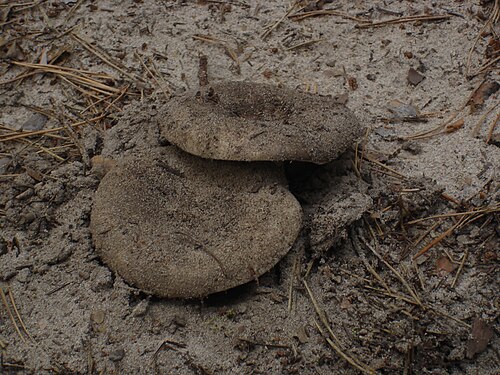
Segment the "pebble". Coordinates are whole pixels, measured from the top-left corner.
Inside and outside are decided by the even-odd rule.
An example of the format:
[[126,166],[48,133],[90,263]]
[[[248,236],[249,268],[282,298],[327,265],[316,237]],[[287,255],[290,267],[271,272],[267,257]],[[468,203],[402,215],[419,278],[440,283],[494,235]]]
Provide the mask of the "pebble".
[[120,361],[124,358],[125,354],[125,351],[122,347],[118,348],[109,352],[109,359],[114,362],[116,362]]

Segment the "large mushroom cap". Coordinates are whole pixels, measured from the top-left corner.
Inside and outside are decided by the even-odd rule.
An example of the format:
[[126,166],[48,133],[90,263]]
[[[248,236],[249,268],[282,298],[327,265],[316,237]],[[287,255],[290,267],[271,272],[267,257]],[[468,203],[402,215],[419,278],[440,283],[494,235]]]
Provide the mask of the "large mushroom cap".
[[301,224],[301,209],[299,203],[287,189],[282,170],[271,163],[240,163],[205,160],[189,155],[172,146],[148,152],[145,156],[124,159],[104,177],[97,191],[91,217],[91,228],[97,251],[108,265],[130,283],[150,293],[166,297],[200,297],[251,281],[271,268],[286,254],[298,235]]
[[329,162],[351,147],[361,134],[363,129],[359,122],[348,108],[335,102],[332,98],[315,95],[270,85],[244,82],[224,82],[211,85],[213,92],[209,99],[193,92],[171,99],[166,106],[166,116],[161,119],[162,134],[169,141],[191,154],[211,159],[249,161],[281,161],[288,160],[312,162],[319,164]]

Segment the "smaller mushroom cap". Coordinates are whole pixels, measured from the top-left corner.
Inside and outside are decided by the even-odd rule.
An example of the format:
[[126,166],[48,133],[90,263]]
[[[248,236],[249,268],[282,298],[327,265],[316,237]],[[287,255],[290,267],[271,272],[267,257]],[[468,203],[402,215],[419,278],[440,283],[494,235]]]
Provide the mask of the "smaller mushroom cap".
[[222,82],[211,85],[211,98],[206,98],[194,92],[171,99],[166,105],[166,114],[160,120],[161,133],[167,140],[190,153],[204,158],[224,160],[247,161],[280,161],[289,160],[310,162],[322,164],[333,160],[353,145],[363,132],[363,128],[350,110],[331,98],[265,84],[242,82]]
[[91,229],[97,251],[108,266],[119,274],[128,282],[147,292],[166,297],[194,298],[225,290],[253,280],[274,266],[290,249],[300,230],[302,213],[299,203],[287,189],[282,169],[271,163],[241,163],[205,160],[185,153],[173,146],[153,150],[142,156],[124,159],[104,177],[96,193],[91,218]]

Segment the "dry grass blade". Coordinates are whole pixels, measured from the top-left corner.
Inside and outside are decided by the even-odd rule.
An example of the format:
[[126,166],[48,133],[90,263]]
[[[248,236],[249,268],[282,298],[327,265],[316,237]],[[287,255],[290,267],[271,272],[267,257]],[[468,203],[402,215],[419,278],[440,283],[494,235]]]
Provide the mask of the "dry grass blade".
[[[494,111],[499,105],[500,107],[500,103],[497,103],[494,105],[483,114],[477,122],[473,128],[472,134],[475,136],[478,136],[481,126],[484,122],[490,113]],[[500,114],[496,116],[498,117]]]
[[328,332],[331,337],[325,337],[324,331],[318,323],[314,320],[317,327],[320,332],[325,338],[332,348],[344,359],[350,364],[357,369],[362,372],[368,374],[375,374],[375,371],[357,359],[352,357],[343,351],[341,347],[338,345],[339,341],[331,328],[326,315],[324,311],[320,308],[314,295],[307,282],[303,280],[304,285],[315,310],[320,320],[324,327]]
[[17,324],[8,302],[6,298],[6,296],[2,288],[0,288],[0,296],[9,316],[11,320],[18,335],[25,344],[26,340],[22,334]]
[[8,293],[11,304],[16,314],[18,321],[20,322],[24,332],[30,339],[34,341],[33,337],[31,336],[26,327],[17,308],[13,295],[13,294],[10,288],[8,288]]
[[437,218],[446,218],[459,216],[472,214],[485,213],[490,213],[499,212],[500,210],[500,203],[496,203],[495,205],[483,207],[476,210],[472,210],[464,212],[459,212],[443,214],[429,216],[424,218],[414,220],[407,223],[409,225],[410,225]]
[[263,40],[267,38],[273,30],[277,28],[296,8],[300,0],[296,0],[290,7],[286,13],[277,21],[272,25],[269,27],[260,35]]
[[196,34],[191,37],[195,40],[203,41],[209,43],[223,47],[228,56],[239,66],[240,62],[237,54],[234,49],[230,48],[227,43],[227,42],[216,38],[209,35]]
[[470,78],[485,72],[485,70],[494,64],[498,61],[500,57],[493,58],[488,62],[484,64],[478,71],[471,73],[472,55],[479,41],[483,36],[488,28],[492,28],[497,23],[500,18],[500,0],[495,0],[491,13],[488,19],[484,25],[478,33],[468,53],[466,63],[466,70],[465,75]]
[[[170,96],[167,92],[164,86],[159,82],[157,78],[144,62],[141,56],[136,52],[134,52],[135,57],[139,60],[140,63],[152,79],[156,84],[162,91],[164,95],[167,100],[171,97]],[[153,86],[155,85],[150,85]]]
[[471,92],[467,98],[460,107],[460,108],[455,111],[449,116],[447,120],[432,129],[428,130],[403,138],[405,140],[416,140],[428,138],[442,134],[449,133],[445,130],[448,125],[450,125],[466,107],[469,102],[476,92],[481,86],[485,81],[483,78],[475,87]]
[[466,221],[465,216],[462,216],[459,221],[452,226],[440,235],[434,239],[428,244],[421,249],[413,258],[413,260],[415,260],[419,257],[424,254],[449,235],[462,224]]
[[99,51],[95,48],[89,43],[75,33],[74,32],[70,35],[87,50],[99,58],[111,67],[117,70],[130,79],[134,82],[138,80],[146,83],[145,79],[135,74],[127,72],[125,67],[117,61],[113,61],[111,57],[107,56],[102,52]]
[[[500,202],[490,207],[486,207],[481,209],[460,213],[453,214],[449,214],[445,216],[452,217],[459,216],[459,220],[449,228],[440,235],[434,239],[428,244],[421,249],[413,258],[414,260],[424,254],[445,238],[454,232],[455,230],[473,222],[483,217],[487,214],[500,212]],[[435,215],[438,217],[441,215]]]
[[367,22],[356,25],[356,27],[362,29],[366,28],[379,27],[404,23],[414,22],[421,21],[419,22],[439,21],[448,19],[452,17],[452,15],[449,14],[445,15],[417,15],[413,16],[401,17],[391,19],[377,22]]
[[467,249],[462,257],[459,267],[453,281],[451,285],[452,288],[454,288],[458,280],[459,276],[460,275],[468,256],[468,252]]
[[296,13],[287,17],[296,21],[300,21],[307,18],[328,15],[337,16],[346,19],[353,20],[359,22],[366,23],[368,19],[351,16],[349,14],[330,9],[318,10],[300,13]]
[[[24,132],[15,135],[4,137],[0,136],[0,142],[5,142],[37,135],[44,135],[50,133],[58,132],[65,129],[65,126],[53,128],[36,131]],[[101,115],[87,120],[80,121],[69,125],[68,126],[73,128],[77,127],[94,122],[96,122],[108,116],[109,115],[105,113]]]
[[100,79],[111,80],[115,78],[105,73],[94,72],[92,71],[62,66],[58,65],[44,64],[28,63],[16,61],[10,62],[15,65],[21,66],[34,69],[39,69],[44,70],[48,72],[68,72],[79,73],[85,75],[93,76]]
[[363,158],[368,161],[386,170],[396,177],[406,179],[406,176],[405,176],[394,169],[386,165],[367,155],[363,155]]
[[401,274],[393,267],[370,245],[366,241],[361,238],[358,239],[381,261],[386,265],[401,282],[410,295],[414,298],[415,302],[423,309],[425,310],[425,308],[416,292],[409,284]]

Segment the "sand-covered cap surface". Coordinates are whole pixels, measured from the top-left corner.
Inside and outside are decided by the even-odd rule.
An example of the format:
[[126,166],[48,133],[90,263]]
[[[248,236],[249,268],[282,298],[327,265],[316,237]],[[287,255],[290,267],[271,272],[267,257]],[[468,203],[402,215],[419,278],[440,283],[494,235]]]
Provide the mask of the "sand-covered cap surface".
[[299,203],[287,189],[282,169],[270,163],[241,163],[205,160],[185,153],[173,146],[153,150],[142,156],[124,159],[104,177],[96,193],[91,218],[91,228],[96,249],[106,264],[131,284],[147,292],[166,297],[200,297],[251,281],[271,268],[288,252],[300,231],[302,214]]
[[172,99],[166,104],[165,115],[160,120],[162,134],[166,139],[189,153],[206,158],[225,160],[256,161],[277,161],[290,160],[311,162],[319,164],[329,162],[348,149],[362,134],[363,128],[350,110],[330,97],[326,97],[270,85],[245,82],[223,82],[210,85],[213,92],[209,98],[198,95],[196,91]]

